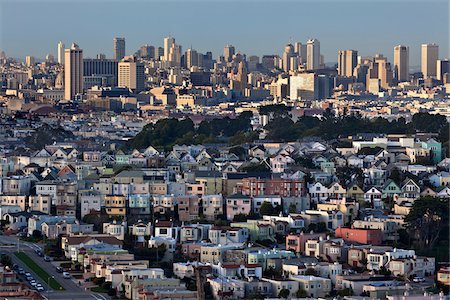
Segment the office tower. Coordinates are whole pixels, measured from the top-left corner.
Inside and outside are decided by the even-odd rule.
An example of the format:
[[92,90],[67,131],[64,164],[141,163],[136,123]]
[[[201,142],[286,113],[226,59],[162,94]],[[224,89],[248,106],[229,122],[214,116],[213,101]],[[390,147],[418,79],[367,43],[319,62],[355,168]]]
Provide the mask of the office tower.
[[422,44],[421,49],[421,69],[424,79],[431,77],[436,77],[436,69],[437,61],[439,58],[439,46],[436,44]]
[[145,82],[144,65],[136,61],[136,59],[132,56],[128,56],[118,63],[118,87],[125,87],[134,91],[132,92],[138,93],[144,90],[145,86]]
[[196,50],[195,50],[188,48],[185,54],[185,58],[186,68],[189,69],[194,66],[198,66],[198,61],[199,55]]
[[240,61],[238,65],[238,69],[237,72],[230,81],[230,88],[235,91],[245,92],[244,91],[245,89],[248,85],[248,74],[247,67],[245,61]]
[[274,68],[275,66],[275,55],[264,55],[262,58],[262,66],[267,69],[270,70]]
[[150,59],[154,59],[155,57],[155,47],[147,44],[142,46],[141,46],[139,50],[139,56],[143,58]]
[[339,50],[338,53],[338,75],[341,76],[349,77],[353,76],[353,71],[354,69],[357,65],[357,51],[355,50]]
[[180,67],[181,65],[181,46],[174,43],[173,43],[169,51],[169,54],[167,62],[169,63],[169,66],[173,66]]
[[294,54],[294,48],[292,44],[287,44],[285,47],[285,49],[283,55],[283,69],[285,72],[289,72],[291,68],[290,67],[290,61],[292,56],[293,58]]
[[203,55],[202,66],[204,69],[209,70],[214,68],[214,63],[211,50],[205,53],[207,54],[205,54]]
[[445,82],[444,82],[445,74],[450,74],[450,60],[448,59],[444,59],[446,60],[438,60],[437,63],[436,75],[437,79],[444,83],[447,83]]
[[235,47],[231,45],[226,45],[224,48],[224,56],[225,62],[231,62],[235,53]]
[[395,78],[397,82],[404,82],[409,80],[409,47],[401,45],[398,45],[394,47],[394,78]]
[[307,66],[307,70],[314,70],[319,69],[320,65],[320,42],[316,39],[311,39],[307,41],[307,57],[306,62]]
[[164,59],[164,48],[162,47],[157,47],[159,48],[155,48],[155,59],[158,60]]
[[104,78],[106,85],[113,86],[117,86],[118,70],[118,62],[113,59],[98,58],[96,59],[83,59],[83,77],[95,77]]
[[26,66],[29,67],[34,66],[35,64],[35,58],[32,56],[26,56],[25,63],[26,61]]
[[379,83],[378,86],[387,89],[391,85],[392,81],[392,72],[390,64],[387,60],[387,58],[380,54],[377,54],[369,64],[369,68],[367,74],[366,87],[370,92],[375,93],[376,88],[374,88],[376,80]]
[[248,69],[250,72],[255,71],[256,71],[259,63],[259,57],[254,55],[253,55],[249,57],[248,64]]
[[302,43],[298,42],[297,41],[294,45],[294,51],[297,56],[301,56],[301,53]]
[[61,42],[63,41],[59,41],[58,46],[57,52],[58,58],[58,63],[62,65],[64,65],[64,61],[65,53],[64,55],[65,47],[64,43]]
[[289,76],[289,96],[291,100],[311,100],[318,99],[318,78],[316,74],[312,73],[300,73],[300,74]]
[[81,94],[83,91],[83,50],[79,48],[77,44],[73,43],[70,49],[65,49],[64,68],[65,77],[64,82],[65,87],[64,92],[65,100],[72,100],[77,94]]
[[169,36],[169,37],[164,38],[164,61],[168,62],[169,61],[169,57],[170,51],[172,47],[175,43],[175,39]]
[[125,38],[115,37],[114,38],[114,56],[113,58],[118,61],[119,61],[125,57],[126,49],[125,42]]

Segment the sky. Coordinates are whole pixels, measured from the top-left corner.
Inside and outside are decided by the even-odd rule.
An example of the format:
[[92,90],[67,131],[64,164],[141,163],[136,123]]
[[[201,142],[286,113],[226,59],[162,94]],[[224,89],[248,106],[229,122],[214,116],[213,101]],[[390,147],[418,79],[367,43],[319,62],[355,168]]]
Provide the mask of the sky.
[[190,47],[200,52],[212,51],[215,58],[222,54],[224,45],[233,44],[237,51],[249,55],[282,54],[285,45],[290,42],[305,42],[310,38],[318,38],[326,62],[336,62],[338,49],[356,49],[362,57],[381,53],[393,61],[393,46],[400,44],[410,46],[410,66],[420,65],[420,44],[433,42],[439,44],[440,58],[449,58],[449,0],[354,0],[350,1],[334,0],[186,0],[134,0],[130,1],[80,0],[0,0],[0,47],[8,56],[20,58],[30,55],[41,58],[50,53],[56,57],[58,41],[63,41],[68,48],[75,41],[84,51],[84,57],[94,57],[101,52],[112,58],[114,36],[125,37],[127,54],[132,54],[143,44],[163,46],[163,37],[172,35],[184,51]]

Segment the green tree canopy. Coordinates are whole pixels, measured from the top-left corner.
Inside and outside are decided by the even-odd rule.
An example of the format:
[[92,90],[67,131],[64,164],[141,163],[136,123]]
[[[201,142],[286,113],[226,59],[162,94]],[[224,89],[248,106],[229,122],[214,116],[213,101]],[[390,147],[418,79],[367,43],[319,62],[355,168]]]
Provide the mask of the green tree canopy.
[[414,240],[416,247],[420,249],[430,249],[434,246],[444,230],[447,232],[449,224],[449,199],[447,198],[441,199],[428,196],[420,198],[415,201],[411,210],[405,219],[407,228]]

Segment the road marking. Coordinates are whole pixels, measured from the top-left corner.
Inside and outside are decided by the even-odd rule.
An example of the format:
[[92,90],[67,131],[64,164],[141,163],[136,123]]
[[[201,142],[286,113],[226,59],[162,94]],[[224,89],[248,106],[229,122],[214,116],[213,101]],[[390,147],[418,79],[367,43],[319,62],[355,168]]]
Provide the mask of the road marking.
[[48,298],[41,294],[42,297],[46,300],[48,300]]
[[99,299],[107,300],[107,298],[101,294],[97,294],[95,295],[101,298]]

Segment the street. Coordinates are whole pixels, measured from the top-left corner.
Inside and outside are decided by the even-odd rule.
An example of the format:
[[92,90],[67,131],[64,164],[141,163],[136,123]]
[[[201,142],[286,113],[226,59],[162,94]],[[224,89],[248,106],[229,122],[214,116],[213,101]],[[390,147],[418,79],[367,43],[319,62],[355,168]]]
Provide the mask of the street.
[[[38,256],[35,251],[36,249],[43,250],[41,247],[36,244],[22,241],[16,236],[10,236],[0,235],[0,252],[2,253],[9,254],[14,263],[23,268],[26,272],[30,272],[36,280],[42,284],[46,290],[40,294],[46,299],[91,299],[104,300],[111,299],[106,295],[105,295],[88,291],[78,285],[78,281],[74,279],[64,279],[61,273],[57,273],[55,266],[50,262],[46,262],[43,258]],[[25,253],[38,264],[52,277],[61,284],[65,290],[61,291],[53,290],[48,286],[48,280],[44,280],[41,278],[13,254],[18,251],[21,251]]]

